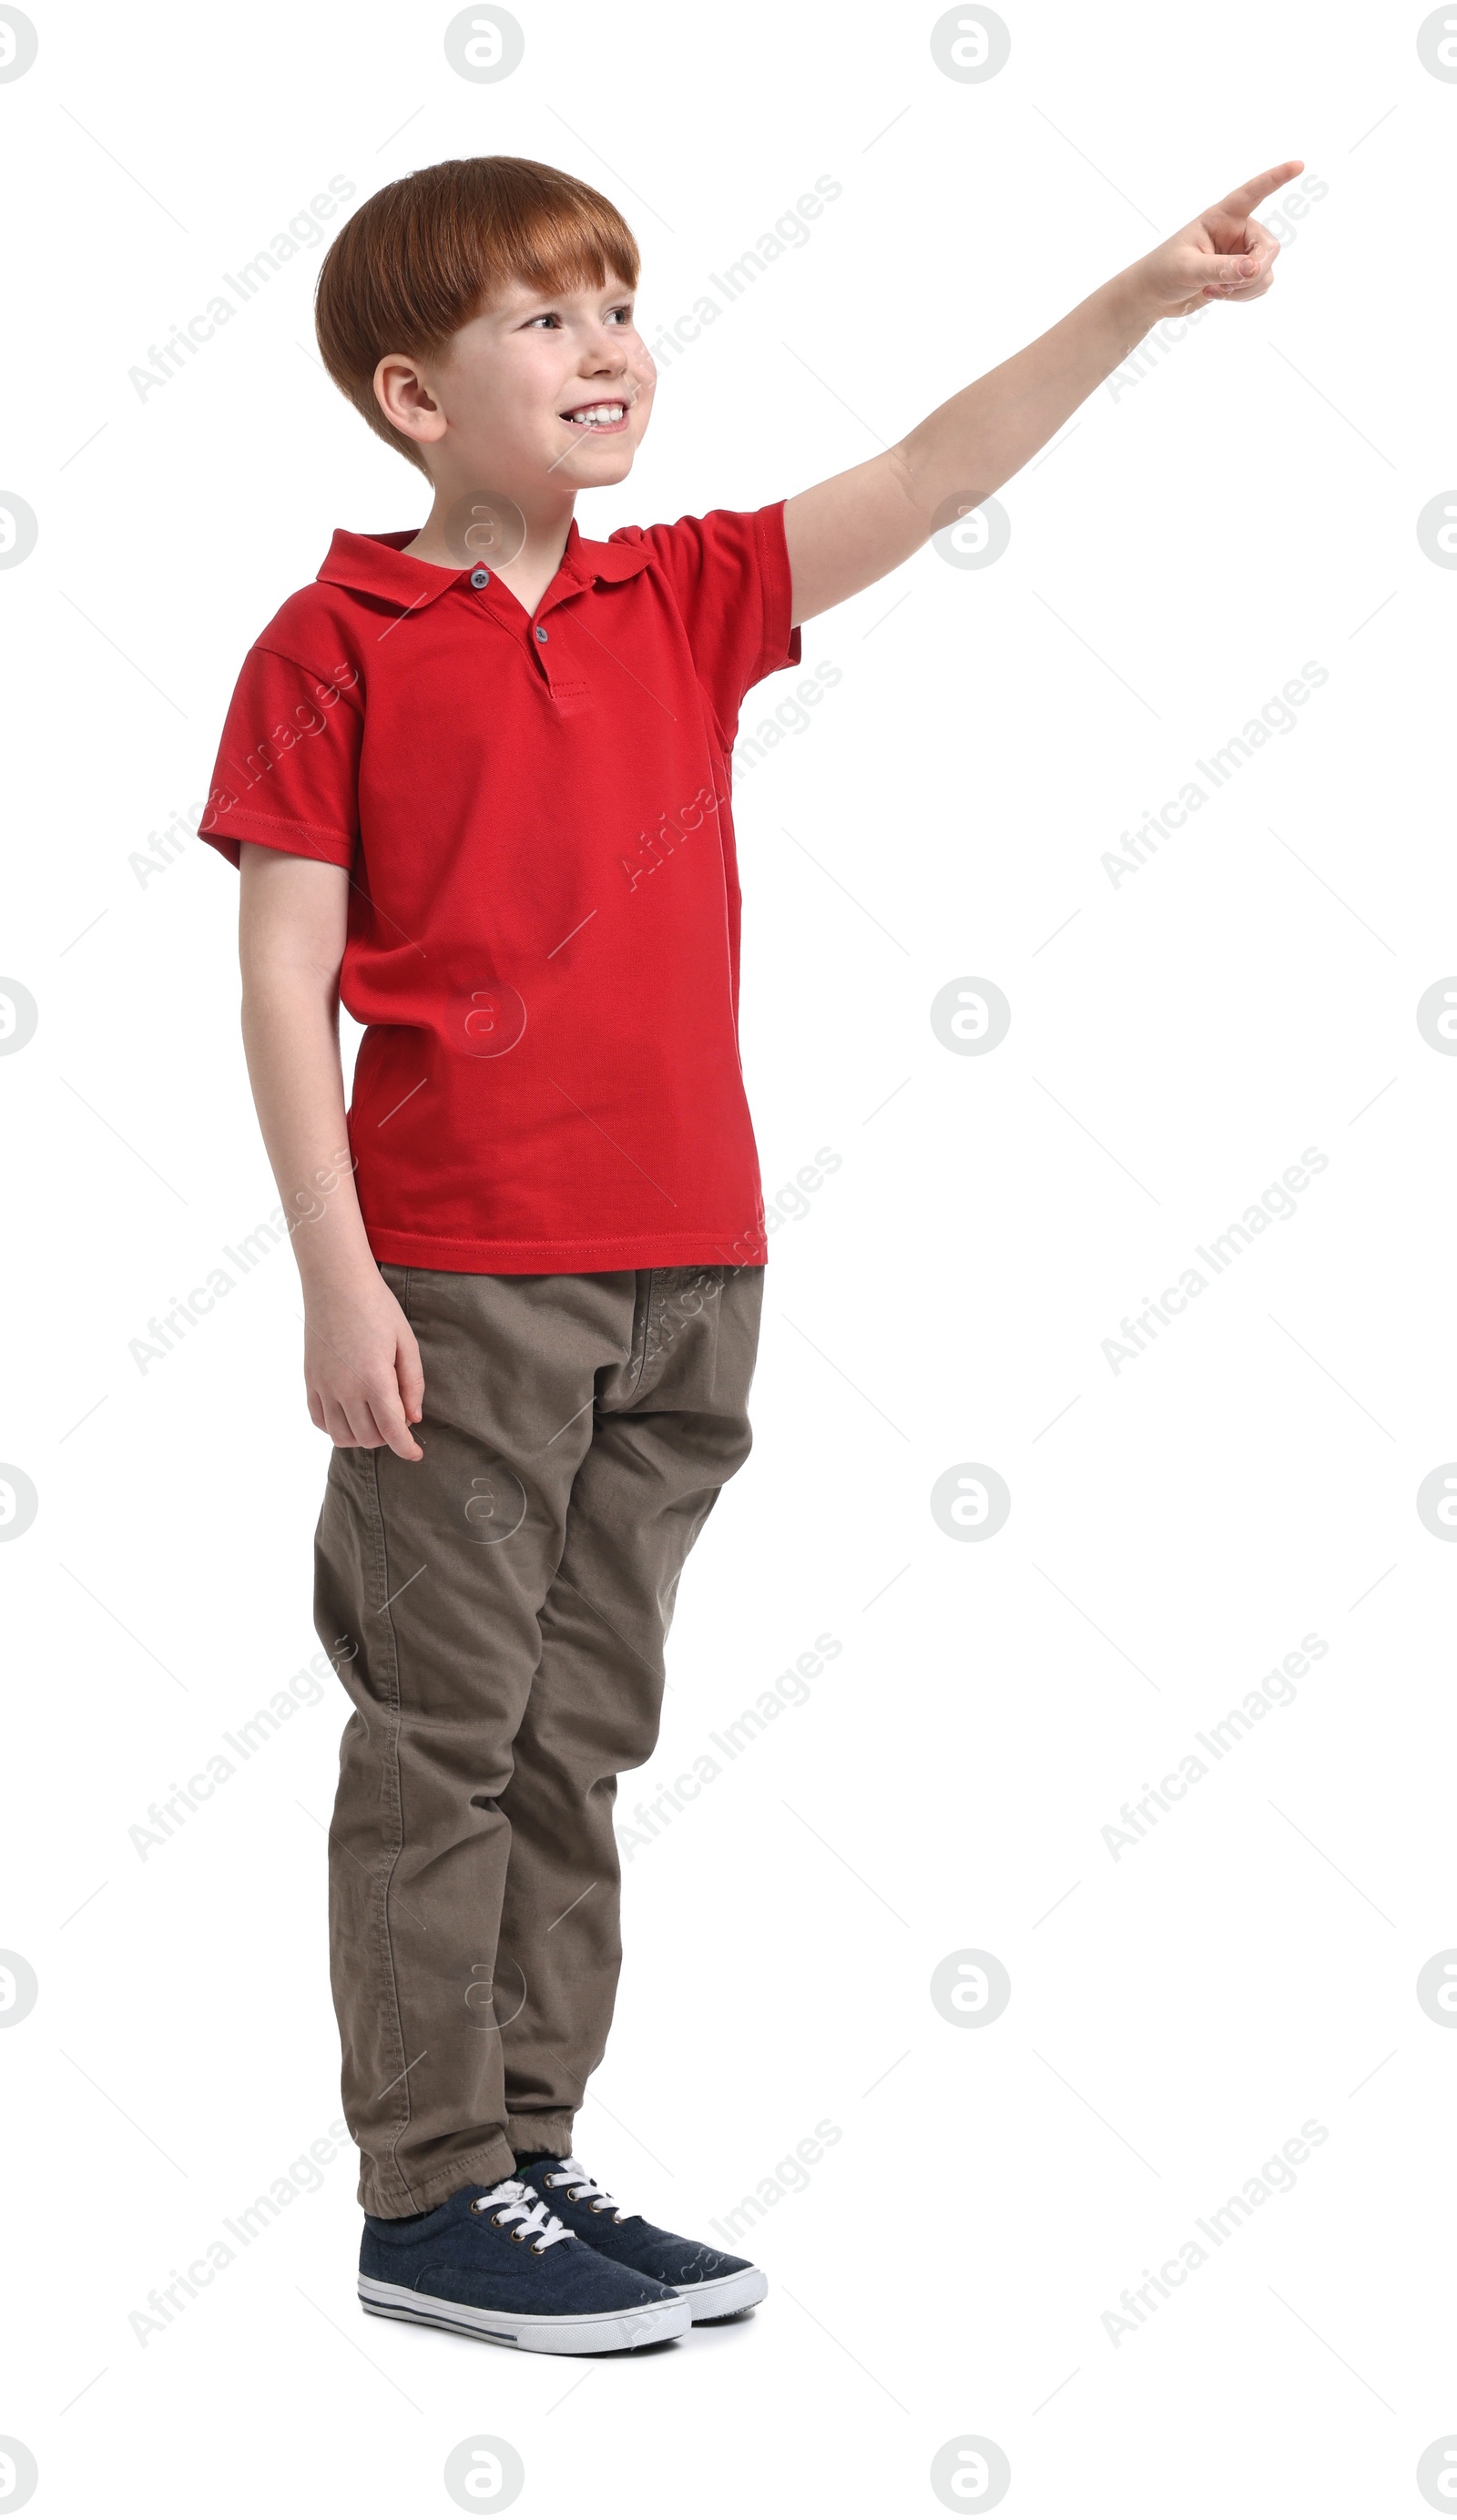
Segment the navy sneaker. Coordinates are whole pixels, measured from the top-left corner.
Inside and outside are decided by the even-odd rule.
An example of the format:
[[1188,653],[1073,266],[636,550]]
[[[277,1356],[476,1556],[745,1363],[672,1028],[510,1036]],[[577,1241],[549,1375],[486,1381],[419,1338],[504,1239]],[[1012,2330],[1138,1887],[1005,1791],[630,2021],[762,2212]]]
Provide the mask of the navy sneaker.
[[366,2214],[358,2286],[361,2304],[370,2314],[440,2327],[536,2352],[583,2354],[627,2350],[679,2335],[691,2325],[688,2306],[672,2288],[583,2244],[524,2181],[513,2177],[486,2188],[466,2186],[427,2213],[395,2221]]
[[538,2157],[517,2165],[573,2231],[617,2267],[673,2288],[689,2305],[693,2324],[717,2319],[749,2309],[763,2299],[768,2289],[766,2275],[751,2263],[655,2227],[636,2214],[625,2213],[606,2190],[592,2181],[576,2158]]

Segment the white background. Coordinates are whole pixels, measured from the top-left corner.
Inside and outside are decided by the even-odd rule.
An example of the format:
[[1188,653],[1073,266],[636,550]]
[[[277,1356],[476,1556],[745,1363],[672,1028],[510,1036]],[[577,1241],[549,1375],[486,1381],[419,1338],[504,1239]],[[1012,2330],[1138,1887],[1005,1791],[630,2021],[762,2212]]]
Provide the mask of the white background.
[[[1452,484],[1449,273],[1457,90],[1418,58],[1419,9],[1009,6],[1011,61],[986,83],[953,82],[931,56],[932,9],[522,5],[525,60],[502,84],[467,83],[442,49],[448,8],[37,9],[39,58],[0,94],[11,357],[0,483],[37,515],[37,548],[2,584],[13,844],[3,967],[38,1004],[35,1039],[0,1066],[9,1136],[8,1373],[0,1448],[39,1493],[35,1523],[0,1554],[10,1624],[0,1944],[34,1968],[39,2001],[1,2037],[8,2205],[0,2427],[39,2462],[36,2511],[444,2513],[448,2452],[489,2433],[525,2462],[522,2511],[934,2513],[934,2453],[979,2434],[1011,2460],[1007,2512],[1419,2514],[1418,2457],[1457,2425],[1451,2265],[1455,2037],[1416,2002],[1418,1968],[1455,1943],[1451,1598],[1457,1555],[1416,1513],[1418,1483],[1453,1456],[1451,1064],[1417,1030],[1418,998],[1457,967],[1449,795],[1452,573],[1418,546],[1417,515]],[[196,841],[144,883],[129,861],[203,791],[243,652],[341,524],[371,532],[419,522],[424,484],[359,424],[315,362],[310,248],[144,401],[127,375],[338,173],[362,196],[421,163],[494,149],[551,159],[609,191],[639,234],[649,340],[825,173],[843,194],[662,377],[635,476],[581,511],[586,532],[777,498],[871,454],[1243,177],[1292,155],[1322,184],[1258,306],[1215,309],[1006,489],[1007,554],[969,571],[932,551],[803,635],[843,679],[741,785],[746,1058],[769,1197],[825,1145],[842,1161],[772,1241],[752,1462],[725,1496],[683,1581],[655,1792],[824,1630],[843,1648],[796,1706],[629,1865],[620,2010],[577,2149],[627,2205],[703,2235],[826,2118],[842,2138],[752,2232],[772,2292],[754,2318],[657,2355],[569,2364],[361,2318],[351,2155],[145,2344],[128,2319],[338,2117],[323,1875],[342,1698],[335,1684],[144,1863],[127,1832],[312,1654],[310,1540],[326,1461],[301,1400],[297,1288],[283,1250],[145,1374],[128,1346],[274,1203],[238,1045],[234,876]],[[1155,858],[1115,885],[1102,858],[1311,659],[1329,679]],[[1116,1861],[1102,1833],[1307,1634],[1330,1649],[1236,1748]],[[1311,1147],[1327,1168],[1145,1352],[1114,1372],[1102,1345]],[[1207,2264],[1116,2338],[1104,2318],[1312,2118],[1327,2139]],[[1013,1020],[994,1054],[952,1056],[931,1030],[935,992],[968,973],[996,981]],[[994,1466],[1013,1504],[995,1538],[965,1546],[932,1519],[933,1482],[961,1462]],[[959,2027],[931,2002],[932,1971],[960,1950],[993,1953],[1013,1985],[998,2021]],[[772,714],[793,674],[747,703],[746,730]]]

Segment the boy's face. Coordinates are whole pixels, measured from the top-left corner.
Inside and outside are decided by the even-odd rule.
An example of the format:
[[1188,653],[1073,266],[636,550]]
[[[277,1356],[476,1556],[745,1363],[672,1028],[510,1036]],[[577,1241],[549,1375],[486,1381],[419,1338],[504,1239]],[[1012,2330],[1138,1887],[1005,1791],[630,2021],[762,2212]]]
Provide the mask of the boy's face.
[[390,418],[423,444],[438,493],[485,487],[534,509],[545,494],[610,485],[626,477],[648,422],[656,380],[655,364],[634,326],[632,292],[611,274],[608,286],[544,294],[519,283],[455,334],[438,361],[384,360],[376,385]]

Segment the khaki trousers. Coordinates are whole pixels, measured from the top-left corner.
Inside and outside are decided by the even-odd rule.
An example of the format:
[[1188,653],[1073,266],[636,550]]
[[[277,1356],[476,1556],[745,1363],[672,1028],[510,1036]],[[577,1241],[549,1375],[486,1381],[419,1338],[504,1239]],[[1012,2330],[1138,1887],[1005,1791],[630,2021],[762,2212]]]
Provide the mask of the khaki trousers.
[[619,1867],[613,1824],[617,1776],[650,1758],[660,1728],[664,1647],[682,1565],[725,1480],[745,1462],[763,1269],[707,1267],[517,1278],[384,1266],[423,1351],[423,1462],[352,1447],[334,1451],[316,1541],[316,1627],[350,1698],[330,1847],[331,1970],[341,2041],[344,2115],[361,2152],[360,2202],[385,2217],[423,2211],[470,2182],[512,2176],[517,2151],[570,2152],[573,2114],[607,2043],[619,1968]]

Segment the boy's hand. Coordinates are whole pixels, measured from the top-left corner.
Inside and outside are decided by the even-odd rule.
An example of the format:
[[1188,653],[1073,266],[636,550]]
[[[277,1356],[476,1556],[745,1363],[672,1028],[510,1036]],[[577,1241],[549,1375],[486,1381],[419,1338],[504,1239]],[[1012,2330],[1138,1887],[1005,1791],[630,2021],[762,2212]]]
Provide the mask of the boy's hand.
[[420,1461],[425,1455],[409,1430],[423,1416],[424,1377],[418,1344],[399,1304],[378,1270],[370,1268],[357,1279],[309,1289],[305,1296],[304,1372],[310,1418],[339,1447],[389,1448],[402,1460]]
[[1271,287],[1273,262],[1280,248],[1273,235],[1252,214],[1260,202],[1303,171],[1303,160],[1282,164],[1247,181],[1132,267],[1127,277],[1138,291],[1150,322],[1185,313],[1211,299],[1242,301],[1261,296]]

